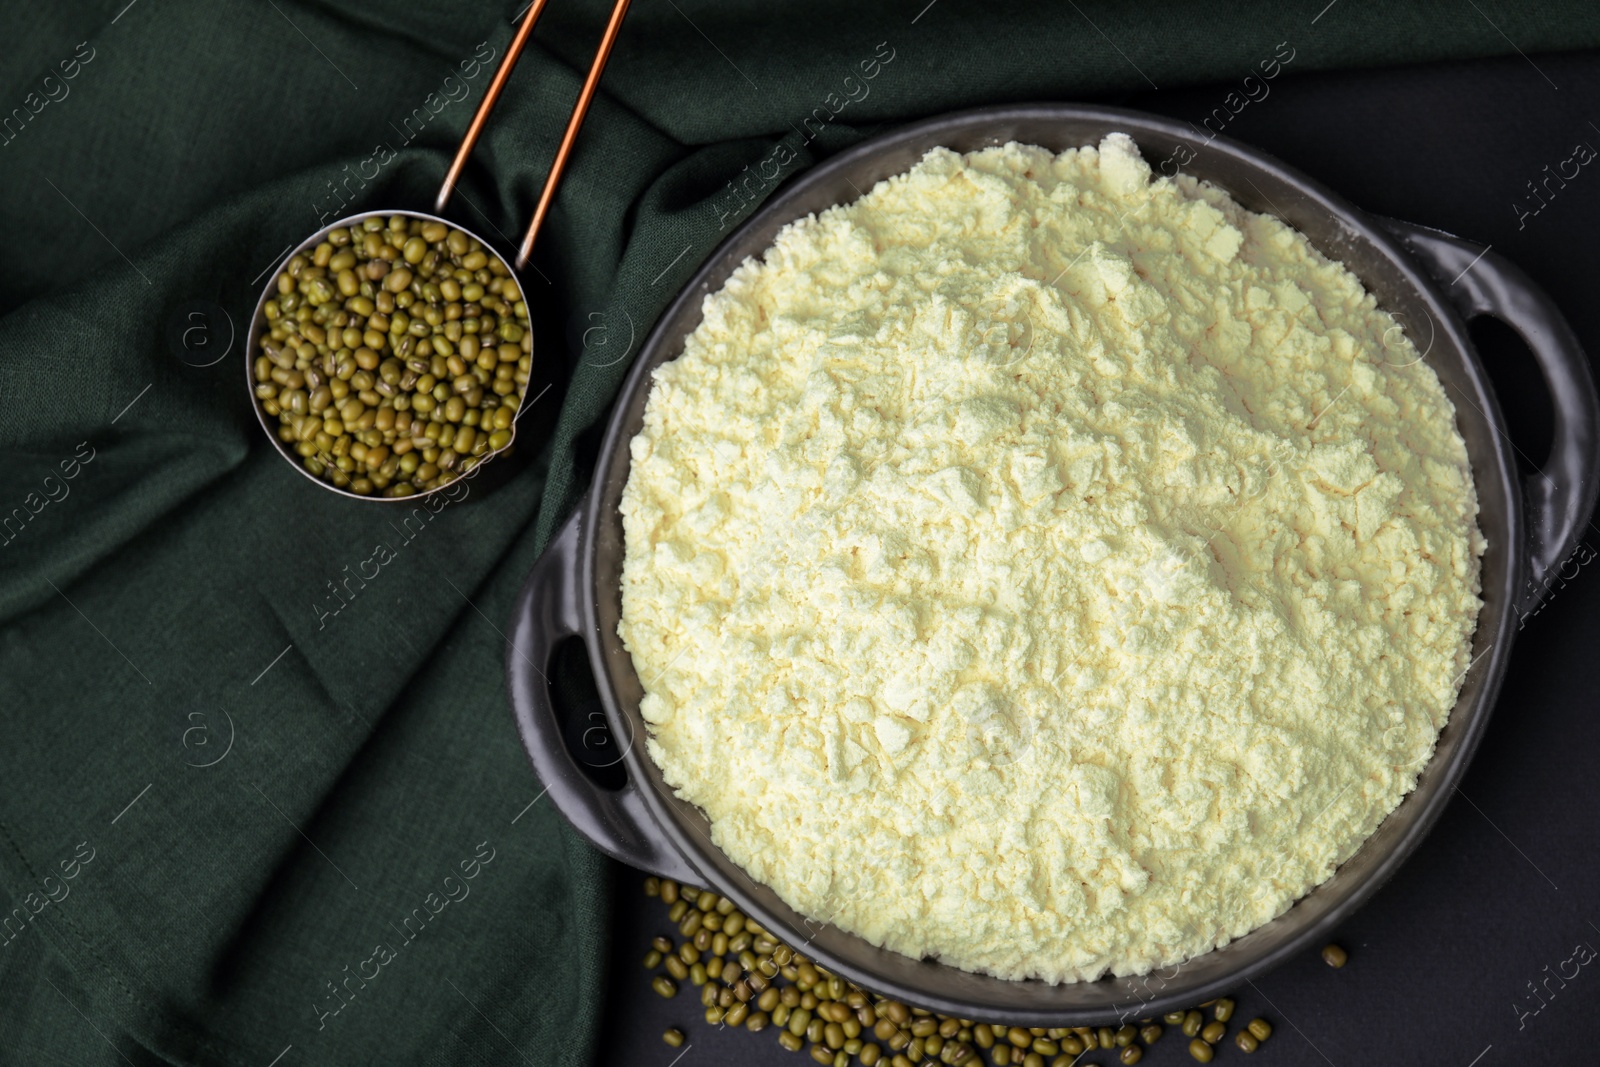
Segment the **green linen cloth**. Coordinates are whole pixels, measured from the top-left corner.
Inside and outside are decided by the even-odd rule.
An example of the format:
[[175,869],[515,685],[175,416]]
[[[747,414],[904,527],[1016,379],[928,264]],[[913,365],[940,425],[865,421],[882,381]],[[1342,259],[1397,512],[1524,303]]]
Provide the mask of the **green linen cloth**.
[[[260,287],[287,246],[342,213],[376,207],[425,207],[512,31],[510,4],[325,0],[92,0],[88,4],[0,4],[6,53],[0,93],[0,675],[0,1064],[586,1064],[595,1056],[610,903],[608,866],[539,797],[502,695],[503,630],[520,580],[582,491],[606,408],[653,318],[721,238],[789,176],[873,132],[911,118],[988,102],[1084,98],[1203,80],[1231,83],[1290,52],[1287,71],[1593,45],[1600,37],[1600,10],[1587,3],[1160,3],[819,2],[788,5],[639,0],[631,13],[527,280],[536,317],[540,371],[556,382],[521,429],[526,465],[506,484],[401,526],[391,509],[352,503],[310,486],[267,446],[243,388],[244,331]],[[607,13],[596,0],[554,3],[504,95],[451,212],[508,249],[527,218]]]

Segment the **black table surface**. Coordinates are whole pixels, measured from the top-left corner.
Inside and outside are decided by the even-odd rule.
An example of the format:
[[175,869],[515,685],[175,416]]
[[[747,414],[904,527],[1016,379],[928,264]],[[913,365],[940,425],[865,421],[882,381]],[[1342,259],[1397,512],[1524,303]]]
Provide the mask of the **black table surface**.
[[[1502,695],[1478,754],[1444,816],[1407,865],[1339,931],[1351,959],[1333,971],[1313,952],[1237,990],[1238,1020],[1264,1014],[1276,1027],[1273,1037],[1248,1059],[1228,1042],[1216,1058],[1272,1067],[1420,1064],[1484,1067],[1528,1063],[1600,1065],[1600,963],[1591,962],[1600,943],[1600,802],[1600,567],[1581,566],[1519,634]],[[1529,192],[1582,144],[1600,150],[1600,52],[1579,52],[1326,74],[1285,73],[1229,123],[1225,134],[1270,152],[1373,212],[1432,226],[1484,243],[1520,265],[1555,298],[1591,355],[1600,349],[1600,159],[1538,201]],[[607,1067],[810,1064],[810,1056],[782,1051],[773,1034],[710,1027],[691,987],[669,1001],[656,996],[640,960],[652,935],[673,932],[660,902],[642,896],[642,874],[624,869],[619,880],[609,997],[600,1062]],[[1480,322],[1472,330],[1499,392],[1515,444],[1528,457],[1548,452],[1550,407],[1540,376],[1514,334],[1496,322]],[[1100,100],[1198,122],[1236,86],[1223,85],[1114,96]],[[1153,1067],[1192,1063],[1178,1034],[1170,1031],[1142,1060]],[[686,1048],[669,1048],[660,1038],[669,1024],[687,1032]],[[1600,527],[1590,526],[1584,542],[1600,550]],[[1116,1062],[1103,1052],[1082,1057],[1080,1064]]]

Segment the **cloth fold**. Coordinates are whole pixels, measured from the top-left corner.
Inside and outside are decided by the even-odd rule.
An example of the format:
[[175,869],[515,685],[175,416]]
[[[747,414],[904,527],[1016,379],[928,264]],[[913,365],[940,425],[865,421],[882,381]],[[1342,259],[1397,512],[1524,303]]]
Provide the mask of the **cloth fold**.
[[[0,257],[0,936],[0,1064],[589,1063],[596,1047],[610,900],[608,865],[542,800],[505,706],[502,632],[522,577],[584,491],[607,406],[657,315],[714,247],[791,175],[885,127],[946,109],[1027,99],[1107,99],[1159,85],[1242,78],[1288,41],[1298,70],[1593,45],[1600,40],[1600,10],[1574,1],[1521,11],[1504,4],[1109,4],[817,3],[799,7],[675,0],[632,9],[532,267],[526,274],[542,394],[520,425],[516,465],[415,510],[357,504],[310,486],[264,440],[243,383],[253,303],[287,248],[336,216],[376,208],[425,208],[509,38],[519,5],[271,0],[266,5],[120,0],[82,7],[0,4],[9,55],[0,79],[0,214],[10,253]],[[608,11],[603,3],[552,4],[494,114],[449,213],[508,252],[525,224]],[[576,714],[586,697],[556,674],[557,690]]]

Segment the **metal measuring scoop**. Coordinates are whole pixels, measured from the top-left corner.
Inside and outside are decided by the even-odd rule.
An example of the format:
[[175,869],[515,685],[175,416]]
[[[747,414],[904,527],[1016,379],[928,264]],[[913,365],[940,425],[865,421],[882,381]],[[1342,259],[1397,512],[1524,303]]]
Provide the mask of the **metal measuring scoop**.
[[[342,218],[316,231],[288,253],[262,292],[252,320],[246,372],[256,415],[279,453],[301,473],[324,489],[358,500],[413,503],[449,487],[513,445],[517,422],[524,411],[533,352],[526,294],[516,272],[525,268],[631,0],[617,0],[511,269],[484,238],[437,215],[413,211],[367,211]],[[427,249],[416,258],[397,257],[385,274],[359,279],[354,293],[336,287],[327,267],[339,253],[322,248],[338,230],[342,246],[373,234],[384,251],[417,237]],[[484,95],[435,199],[434,211],[442,213],[476,141],[547,1],[534,0]],[[431,349],[437,338],[389,328],[455,315],[457,341],[447,343],[446,374],[433,374],[441,354]],[[476,333],[492,321],[487,341],[513,371],[510,379],[462,356],[485,351]],[[433,282],[441,257],[437,247],[472,266],[465,282],[454,276]],[[451,383],[423,401],[410,391],[426,376]],[[333,380],[340,380],[359,403],[331,402]],[[378,457],[374,473],[358,470],[371,457]],[[428,425],[439,425],[438,439],[425,436]],[[326,432],[336,419],[340,434]],[[469,410],[477,421],[463,426]],[[406,430],[396,429],[406,411]]]

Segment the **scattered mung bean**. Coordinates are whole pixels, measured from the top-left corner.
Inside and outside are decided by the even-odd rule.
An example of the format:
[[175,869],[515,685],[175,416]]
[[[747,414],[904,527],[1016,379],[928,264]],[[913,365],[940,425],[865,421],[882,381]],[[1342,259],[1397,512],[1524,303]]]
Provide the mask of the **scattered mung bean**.
[[[668,905],[668,915],[687,939],[679,943],[666,936],[654,938],[645,965],[666,970],[651,981],[656,993],[671,998],[684,978],[700,987],[706,1022],[758,1032],[771,1026],[787,1051],[808,1050],[815,1063],[844,1067],[987,1067],[1086,1067],[1079,1058],[1098,1047],[1115,1052],[1118,1064],[1140,1064],[1146,1049],[1163,1035],[1163,1025],[1147,1018],[1116,1027],[1066,1028],[1011,1027],[942,1015],[870,994],[782,944],[723,896],[663,879],[647,879],[644,892]],[[1224,996],[1187,1011],[1168,1012],[1160,1018],[1168,1025],[1181,1028],[1191,1057],[1209,1064],[1237,1005]],[[1254,1052],[1273,1030],[1265,1019],[1255,1018],[1235,1035],[1234,1043],[1244,1052]],[[668,1029],[662,1039],[675,1048],[688,1041],[681,1031]]]

